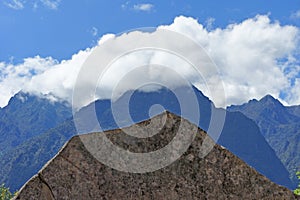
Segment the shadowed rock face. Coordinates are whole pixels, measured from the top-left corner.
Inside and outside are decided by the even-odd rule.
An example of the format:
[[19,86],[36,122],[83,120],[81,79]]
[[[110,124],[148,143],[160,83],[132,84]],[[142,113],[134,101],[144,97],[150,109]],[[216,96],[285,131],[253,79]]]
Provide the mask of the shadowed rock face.
[[166,120],[164,127],[156,135],[149,138],[138,138],[126,135],[121,129],[104,132],[109,139],[115,144],[129,151],[136,152],[145,152],[154,151],[167,145],[176,134],[180,126],[184,127],[184,131],[196,130],[194,139],[190,138],[192,143],[185,153],[177,160],[170,165],[161,169],[152,172],[144,173],[132,173],[122,172],[111,168],[101,163],[90,154],[85,147],[86,142],[93,142],[99,133],[94,133],[73,137],[62,149],[41,171],[22,187],[16,199],[120,199],[243,199],[296,199],[292,192],[287,189],[272,182],[257,172],[227,150],[216,144],[210,153],[204,158],[199,158],[201,144],[206,136],[206,133],[187,121],[179,117],[167,112],[152,118],[152,121],[148,120],[137,124],[146,129],[147,135],[151,132],[151,128],[147,130],[147,126],[152,122],[156,123]]

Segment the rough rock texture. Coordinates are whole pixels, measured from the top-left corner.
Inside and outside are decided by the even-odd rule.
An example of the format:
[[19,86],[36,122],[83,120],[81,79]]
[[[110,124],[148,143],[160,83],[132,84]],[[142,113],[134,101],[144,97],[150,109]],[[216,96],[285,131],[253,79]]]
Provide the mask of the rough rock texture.
[[[47,200],[56,199],[281,199],[297,199],[291,191],[270,181],[250,167],[237,157],[227,150],[217,145],[214,146],[212,151],[204,158],[199,157],[200,146],[207,134],[194,125],[183,119],[170,113],[165,113],[152,119],[155,123],[166,120],[165,125],[158,134],[149,138],[138,138],[126,135],[121,129],[105,132],[106,135],[112,142],[129,151],[138,152],[145,152],[154,151],[168,144],[176,134],[179,129],[179,125],[183,127],[185,131],[193,130],[197,130],[196,136],[188,150],[177,160],[167,167],[152,172],[144,173],[132,173],[122,172],[111,168],[103,164],[93,157],[86,149],[82,141],[88,141],[93,142],[98,133],[93,133],[81,136],[84,138],[77,136],[73,137],[51,161],[35,176],[22,187],[16,199],[43,199]],[[147,128],[151,121],[147,120],[138,124],[141,127]]]

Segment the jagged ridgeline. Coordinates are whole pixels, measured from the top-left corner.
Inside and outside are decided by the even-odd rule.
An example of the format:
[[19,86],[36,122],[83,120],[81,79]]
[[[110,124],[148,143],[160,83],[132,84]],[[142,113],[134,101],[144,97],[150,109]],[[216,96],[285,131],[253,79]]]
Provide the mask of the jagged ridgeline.
[[[53,157],[65,143],[73,136],[78,134],[77,130],[74,125],[74,121],[70,116],[71,110],[60,102],[50,102],[45,98],[41,98],[27,94],[20,97],[16,95],[11,101],[8,106],[0,110],[0,114],[14,112],[13,118],[11,115],[3,115],[2,121],[10,116],[16,130],[30,130],[27,138],[27,132],[22,131],[23,137],[12,135],[19,132],[12,130],[8,133],[5,128],[0,130],[3,139],[7,137],[6,141],[13,141],[7,143],[3,142],[3,148],[7,149],[0,158],[0,182],[9,187],[12,191],[19,190],[24,183],[41,169],[43,165]],[[227,112],[224,126],[220,137],[217,143],[225,147],[248,164],[277,184],[282,185],[290,189],[296,188],[291,182],[287,171],[272,149],[266,141],[255,122],[239,112]],[[129,107],[130,112],[133,122],[127,121],[123,121],[123,126],[128,126],[139,122],[149,118],[149,110],[151,106],[157,104],[161,105],[166,109],[180,116],[181,115],[175,95],[169,90],[163,88],[159,91],[149,92],[134,91],[131,97]],[[95,109],[98,120],[103,130],[111,130],[119,127],[114,120],[114,116],[111,109],[111,101],[106,99],[94,102],[78,111],[75,116],[90,122],[90,111]],[[194,87],[192,92],[196,94],[200,109],[200,121],[191,121],[203,130],[207,131],[211,116],[211,110],[216,109],[211,101]],[[82,133],[88,133],[94,131],[95,124],[89,123],[84,123],[88,126],[83,128]],[[53,118],[58,121],[54,123],[43,123],[44,120],[48,121]],[[188,90],[185,88],[177,89],[184,94]],[[23,119],[24,115],[35,119],[29,120]],[[130,92],[124,94],[120,99],[125,98]],[[190,120],[190,116],[182,116],[185,118]],[[17,146],[10,145],[18,143]],[[26,129],[21,128],[26,125]],[[41,130],[39,131],[30,131],[31,130]],[[36,107],[32,108],[34,104]]]

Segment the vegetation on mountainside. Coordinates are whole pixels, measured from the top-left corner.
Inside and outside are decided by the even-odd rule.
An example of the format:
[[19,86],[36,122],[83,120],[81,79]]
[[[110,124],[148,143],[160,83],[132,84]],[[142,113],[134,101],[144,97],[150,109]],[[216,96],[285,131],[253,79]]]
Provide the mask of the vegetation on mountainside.
[[296,175],[299,181],[298,187],[294,190],[294,194],[299,195],[300,197],[300,171],[296,172]]
[[9,200],[13,198],[16,194],[16,191],[15,193],[11,193],[9,189],[10,188],[5,187],[5,185],[3,184],[1,185],[0,186],[0,200]]

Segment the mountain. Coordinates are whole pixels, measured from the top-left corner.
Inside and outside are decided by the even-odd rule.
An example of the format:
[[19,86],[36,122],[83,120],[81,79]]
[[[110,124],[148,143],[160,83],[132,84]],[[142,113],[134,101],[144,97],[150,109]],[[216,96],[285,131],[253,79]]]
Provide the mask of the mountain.
[[[162,112],[162,110],[167,110],[187,119],[205,130],[208,130],[211,114],[213,109],[217,112],[225,112],[225,110],[216,108],[211,101],[195,88],[191,91],[186,88],[178,88],[176,93],[182,93],[181,97],[188,92],[195,92],[200,109],[200,121],[193,121],[195,112],[192,108],[183,114],[180,109],[180,105],[176,97],[172,91],[162,88],[161,90],[153,92],[134,91],[132,94],[128,92],[121,96],[117,101],[113,102],[109,100],[98,100],[83,108],[76,113],[73,119],[69,119],[55,128],[49,130],[42,134],[19,146],[14,150],[10,151],[11,158],[0,160],[0,165],[4,167],[0,171],[1,175],[9,187],[13,189],[17,189],[28,180],[28,178],[37,173],[38,169],[54,156],[58,149],[71,137],[80,133],[97,132],[119,128],[114,117],[121,118],[120,122],[123,127],[142,121]],[[262,136],[256,124],[240,112],[227,112],[226,117],[225,124],[218,143],[234,153],[248,164],[253,167],[276,183],[290,188],[294,187],[289,179],[289,175],[285,168],[276,155],[274,151],[265,140]],[[126,116],[115,116],[110,108],[113,103],[119,114],[124,112],[124,108],[129,107],[130,119]],[[124,100],[130,99],[129,106],[124,105]],[[152,107],[158,104],[162,106],[157,109]],[[99,121],[101,129],[97,126]],[[22,176],[18,175],[22,170]],[[94,114],[97,119],[93,119]],[[188,98],[186,103],[189,104]],[[149,110],[151,111],[149,116]]]
[[[32,173],[29,162],[33,162],[32,164],[40,167],[48,160],[45,160],[41,163],[36,163],[37,161],[33,160],[32,157],[28,157],[24,160],[15,160],[15,154],[28,156],[29,152],[33,152],[39,155],[42,148],[48,148],[47,151],[51,149],[47,147],[44,147],[36,141],[32,139],[40,136],[39,135],[52,128],[56,127],[72,116],[71,107],[65,102],[51,101],[44,97],[41,97],[27,93],[20,92],[11,98],[7,106],[0,109],[0,183],[5,183],[10,186],[14,190],[18,189],[23,184],[25,180],[31,177],[27,174],[28,170]],[[34,148],[30,151],[20,151],[23,148],[25,144],[27,148]],[[49,144],[52,139],[43,137],[43,140],[47,139]],[[62,145],[65,141],[65,140],[58,145]],[[20,179],[20,182],[11,180],[17,180]],[[35,171],[40,168],[34,168]],[[37,143],[32,143],[33,140]],[[58,146],[57,151],[60,146]]]
[[[75,114],[75,120],[77,118],[84,121],[84,125],[89,127],[76,127],[80,133],[85,133],[93,131],[97,131],[96,126],[99,122],[103,130],[115,129],[119,127],[124,127],[150,118],[150,115],[156,115],[165,110],[170,111],[178,115],[182,115],[194,123],[198,124],[205,130],[207,130],[210,122],[212,109],[216,109],[213,103],[200,91],[193,86],[193,89],[187,88],[182,88],[178,87],[172,91],[166,88],[162,88],[159,90],[151,92],[145,92],[137,90],[135,91],[129,91],[123,94],[120,98],[113,102],[109,100],[98,100],[83,108]],[[194,106],[199,107],[200,120],[195,116],[196,112]],[[194,93],[196,102],[192,102],[192,99],[189,98],[188,93]],[[192,105],[190,106],[181,105],[176,95],[180,96],[182,100],[185,104]],[[97,120],[91,120],[95,109]],[[152,109],[154,105],[159,105],[159,107]],[[184,107],[184,114],[182,112],[181,107]],[[151,109],[152,113],[148,113]]]
[[36,136],[31,139],[26,141],[20,145],[15,148],[8,151],[0,160],[0,174],[1,182],[8,186],[12,192],[13,191],[19,190],[22,185],[35,173],[41,169],[43,165],[47,162],[56,154],[66,141],[68,141],[76,132],[74,125],[70,122],[73,122],[71,120],[61,124],[55,128],[51,129],[44,133]]
[[236,105],[228,107],[227,110],[232,111],[240,111],[248,117],[254,120],[258,125],[262,133],[270,145],[275,151],[277,155],[288,170],[290,174],[290,178],[296,182],[295,172],[300,169],[300,106],[295,106],[287,107],[283,105],[276,99],[269,95],[268,95],[259,100],[252,100],[242,105]]
[[[185,153],[169,166],[146,173],[130,173],[116,170],[103,164],[89,153],[85,145],[103,142],[97,139],[101,133],[94,133],[73,137],[49,163],[20,190],[16,199],[203,199],[297,199],[291,191],[270,181],[227,150],[216,144],[211,152],[204,158],[199,157],[201,144],[206,136],[205,132],[189,122],[173,114],[167,112],[131,127],[104,132],[105,136],[113,143],[129,151],[136,153],[145,153],[162,148],[179,134],[190,134],[186,131],[196,130],[188,140],[191,144]],[[138,127],[146,131],[141,134],[147,134],[157,130],[155,128],[161,124],[165,124],[156,135],[147,139],[129,136],[125,133],[127,128],[131,131],[139,131]],[[140,163],[135,156],[137,164],[146,169],[150,166],[146,163]],[[124,162],[124,168],[132,167],[123,156]],[[105,152],[108,158],[114,157],[113,152]]]
[[[262,136],[258,127],[253,121],[240,112],[227,112],[226,115],[225,123],[219,139],[217,143],[225,147],[243,160],[249,165],[253,167],[276,183],[283,185],[289,188],[293,188],[294,186],[289,178],[289,174],[281,162],[276,155],[274,151]],[[133,123],[124,116],[121,125],[126,126],[149,118],[149,111],[153,105],[159,104],[166,110],[176,114],[185,118],[196,124],[204,130],[208,131],[209,124],[212,116],[212,112],[226,112],[225,110],[215,108],[214,104],[208,98],[204,96],[202,92],[195,88],[191,89],[185,88],[178,88],[173,92],[164,88],[155,92],[146,92],[136,91],[131,94],[131,92],[126,93],[116,102],[114,104],[119,113],[125,113],[123,102],[127,102],[130,97],[129,109],[129,113],[133,121]],[[89,128],[85,127],[77,127],[82,133],[100,131],[101,130],[96,128],[96,123],[100,122],[102,130],[117,129],[118,127],[115,122],[109,103],[107,101],[106,109],[103,109],[104,113],[99,112],[102,105],[102,101],[98,101],[84,108],[77,114],[78,118],[83,119],[89,123],[83,123],[90,126]],[[195,112],[193,107],[189,108],[190,110],[181,114],[179,102],[174,94],[175,93],[183,96],[189,92],[194,92],[197,98],[200,110],[200,120],[196,122],[193,115]],[[97,112],[98,121],[91,120],[91,118],[94,108]],[[162,111],[158,109],[151,114],[158,114]],[[184,103],[190,103],[187,99]],[[106,122],[110,122],[108,127]]]
[[45,98],[42,98],[35,95],[30,95],[29,93],[19,92],[15,96],[11,98],[7,106],[1,109],[0,110],[0,152],[4,153],[6,151],[17,146],[23,142],[47,130],[56,126],[72,116],[71,107],[65,102],[52,102]]
[[290,107],[286,107],[289,112],[294,115],[300,117],[300,106],[288,106]]

